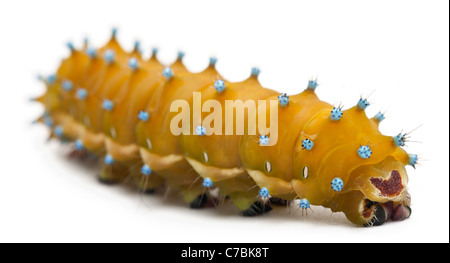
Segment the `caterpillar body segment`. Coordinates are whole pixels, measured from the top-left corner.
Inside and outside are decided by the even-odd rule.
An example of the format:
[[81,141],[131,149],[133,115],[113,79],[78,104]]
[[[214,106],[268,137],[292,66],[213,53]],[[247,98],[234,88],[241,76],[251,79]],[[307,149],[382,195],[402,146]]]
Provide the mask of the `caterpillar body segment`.
[[[36,100],[45,105],[45,115],[38,120],[52,128],[51,136],[73,141],[76,149],[91,152],[102,157],[102,169],[99,176],[103,182],[116,182],[131,176],[142,191],[151,191],[164,185],[178,190],[192,207],[201,207],[207,202],[203,195],[206,189],[217,188],[222,196],[227,196],[244,215],[260,214],[271,209],[264,200],[300,200],[300,208],[307,211],[310,205],[320,205],[344,212],[349,220],[358,225],[378,225],[388,220],[402,220],[410,216],[410,197],[407,191],[408,180],[405,165],[416,165],[417,155],[409,155],[400,147],[404,145],[402,138],[382,135],[377,128],[384,117],[381,113],[369,120],[364,110],[369,104],[366,99],[360,99],[354,107],[344,110],[320,100],[314,92],[318,85],[316,80],[310,81],[306,89],[299,94],[290,96],[262,87],[258,80],[259,69],[254,68],[249,78],[240,82],[228,82],[215,69],[216,58],[211,58],[209,67],[198,73],[190,73],[182,63],[183,53],[179,52],[177,60],[170,66],[163,65],[157,60],[155,49],[149,60],[142,58],[137,44],[132,52],[123,51],[114,35],[105,46],[97,50],[85,45],[80,51],[70,45],[71,55],[63,61],[55,75],[46,79],[47,92]],[[267,128],[275,126],[276,130]]]

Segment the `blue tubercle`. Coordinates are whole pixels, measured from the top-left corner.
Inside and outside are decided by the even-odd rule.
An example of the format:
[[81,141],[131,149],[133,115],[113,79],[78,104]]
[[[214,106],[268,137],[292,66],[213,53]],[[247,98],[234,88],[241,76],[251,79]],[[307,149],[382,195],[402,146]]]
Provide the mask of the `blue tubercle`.
[[52,127],[54,122],[52,118],[48,116],[44,116],[43,119],[45,125],[49,127]]
[[262,145],[267,145],[269,142],[269,137],[266,135],[260,135],[259,138],[259,144]]
[[370,104],[367,99],[360,98],[356,106],[357,106],[357,108],[361,110],[365,110]]
[[375,120],[377,120],[379,122],[383,121],[385,119],[385,115],[384,117],[383,113],[379,112],[374,116]]
[[207,188],[211,188],[213,185],[213,181],[208,177],[206,178],[204,178],[202,185]]
[[180,60],[182,60],[185,55],[186,54],[182,51],[178,51],[177,55],[177,59]]
[[140,41],[138,40],[136,40],[134,44],[134,50],[138,52],[139,53],[141,53],[140,47],[141,47]]
[[371,148],[367,145],[363,146],[359,146],[361,147],[358,149],[358,154],[361,158],[366,159],[370,158],[370,157],[372,153],[371,149],[369,149]]
[[303,209],[307,209],[310,208],[310,202],[305,198],[304,198],[300,200],[299,207]]
[[95,58],[97,55],[97,50],[95,48],[89,47],[86,50],[86,54],[91,58]]
[[103,108],[104,109],[108,111],[111,111],[113,109],[114,105],[114,104],[111,100],[105,99],[103,102],[102,106]]
[[217,91],[217,92],[221,93],[225,88],[225,82],[222,80],[218,80],[214,82],[214,87]]
[[340,120],[343,115],[342,109],[339,107],[334,107],[331,112],[331,116],[330,117],[332,121],[336,121]]
[[173,70],[169,67],[167,67],[163,69],[162,75],[168,80],[172,78],[173,76]]
[[307,89],[310,90],[314,91],[317,87],[319,84],[318,85],[317,79],[315,80],[309,80],[308,82]]
[[258,67],[252,67],[251,70],[251,76],[256,77],[258,77],[261,71],[260,70]]
[[61,137],[65,134],[64,133],[62,126],[59,126],[59,125],[53,128],[55,129],[53,130],[55,135],[59,137]]
[[409,162],[408,164],[413,167],[415,168],[416,163],[417,165],[418,159],[418,155],[416,154],[409,154]]
[[309,139],[304,139],[302,142],[302,147],[307,150],[311,150],[312,149],[314,145],[313,141],[312,141]]
[[264,199],[269,197],[269,190],[265,187],[263,187],[260,189],[259,196]]
[[153,47],[152,50],[152,56],[156,56],[158,52],[158,48],[157,47]]
[[110,165],[114,164],[114,158],[109,154],[107,154],[104,158],[104,162],[106,165]]
[[138,60],[135,58],[130,58],[128,62],[129,67],[133,70],[136,70],[138,68],[139,64]]
[[335,191],[339,192],[343,189],[344,185],[344,183],[342,179],[338,177],[337,177],[333,179],[331,183],[331,188]]
[[76,97],[81,100],[85,100],[87,96],[87,90],[82,88],[79,88],[78,90],[77,88]]
[[116,27],[113,27],[112,30],[112,38],[116,38],[118,30]]
[[278,98],[280,105],[283,107],[289,104],[289,95],[288,97],[286,93],[283,93],[279,95]]
[[82,140],[79,139],[75,141],[74,145],[76,150],[80,151],[84,149],[84,146]]
[[54,74],[50,75],[49,75],[46,80],[46,81],[49,85],[53,85],[56,81],[57,80],[57,76]]
[[138,117],[141,121],[146,122],[148,119],[149,118],[149,114],[145,111],[140,111],[138,115]]
[[62,84],[62,88],[66,91],[71,91],[73,87],[73,83],[72,82],[68,80],[64,80]]
[[217,58],[215,57],[210,57],[209,64],[211,66],[215,66],[217,62]]
[[104,53],[104,60],[109,64],[113,63],[115,59],[115,52],[112,50],[106,50]]
[[196,134],[202,136],[206,134],[206,128],[202,126],[197,126],[196,129]]
[[152,173],[152,169],[146,164],[144,164],[141,169],[141,173],[146,176],[150,175]]
[[399,133],[399,134],[393,137],[393,142],[394,140],[395,145],[401,147],[401,146],[405,146],[406,137],[404,136],[407,134],[403,134]]
[[74,50],[75,52],[75,48],[72,42],[67,42],[66,45],[69,49],[69,50],[73,52]]

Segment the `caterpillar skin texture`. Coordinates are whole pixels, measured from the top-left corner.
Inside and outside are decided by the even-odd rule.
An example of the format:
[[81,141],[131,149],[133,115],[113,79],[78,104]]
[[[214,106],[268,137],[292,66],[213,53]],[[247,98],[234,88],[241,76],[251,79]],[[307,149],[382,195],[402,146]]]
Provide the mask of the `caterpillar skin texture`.
[[[299,207],[306,212],[310,205],[319,205],[343,212],[350,221],[358,225],[379,225],[389,220],[398,221],[410,217],[410,197],[407,191],[408,177],[404,165],[416,165],[417,156],[407,154],[402,148],[406,136],[401,134],[394,137],[382,135],[377,127],[384,118],[382,113],[368,119],[364,110],[369,103],[362,98],[355,107],[343,110],[320,100],[314,92],[318,82],[312,80],[301,94],[289,96],[262,87],[257,78],[259,71],[254,69],[251,76],[242,82],[228,82],[216,71],[214,58],[206,69],[198,73],[190,73],[182,63],[182,53],[168,69],[158,61],[155,51],[149,60],[143,59],[137,47],[131,52],[123,51],[114,34],[110,41],[100,49],[93,49],[86,44],[80,51],[70,44],[71,55],[63,61],[56,74],[44,79],[48,91],[36,100],[44,104],[45,112],[39,120],[51,128],[51,136],[66,141],[73,142],[77,150],[91,153],[101,157],[102,167],[99,177],[103,182],[119,182],[126,176],[132,177],[141,190],[150,191],[164,185],[179,190],[185,201],[195,207],[203,207],[210,196],[206,196],[210,188],[218,188],[220,195],[228,197],[244,215],[256,215],[270,210],[269,203],[300,199]],[[176,100],[187,100],[192,108],[194,92],[200,92],[202,103],[212,98],[222,104],[226,100],[264,100],[269,108],[278,107],[279,136],[276,145],[263,147],[271,138],[265,135],[197,135],[206,131],[201,126],[196,134],[175,136],[168,126],[177,113],[170,110],[171,103]],[[246,112],[245,118],[266,113],[255,110]],[[268,104],[270,100],[280,101],[276,105]],[[252,128],[244,121],[246,131]],[[209,114],[202,112],[202,120]]]

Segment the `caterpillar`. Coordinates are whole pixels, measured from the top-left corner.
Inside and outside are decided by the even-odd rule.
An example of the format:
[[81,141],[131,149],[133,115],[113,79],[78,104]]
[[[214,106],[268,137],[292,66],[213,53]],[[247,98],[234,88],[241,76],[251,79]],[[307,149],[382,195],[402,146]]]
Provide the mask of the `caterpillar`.
[[[111,39],[101,48],[95,50],[87,41],[81,49],[76,49],[71,42],[67,45],[71,52],[69,57],[64,59],[55,74],[41,78],[46,86],[46,93],[34,99],[44,105],[46,111],[37,120],[50,128],[50,137],[71,143],[76,151],[98,156],[102,167],[98,178],[103,183],[115,183],[131,177],[140,191],[151,192],[162,187],[177,189],[192,208],[201,208],[218,201],[212,190],[218,189],[219,196],[231,200],[243,216],[254,216],[270,212],[272,205],[285,204],[298,200],[298,208],[307,214],[312,205],[324,206],[335,212],[343,212],[352,223],[363,226],[376,226],[388,221],[401,221],[411,216],[410,199],[407,189],[408,178],[405,165],[415,166],[419,160],[416,154],[409,154],[402,148],[409,137],[405,132],[392,137],[381,134],[379,124],[385,117],[381,112],[369,119],[364,111],[370,104],[367,98],[360,98],[355,106],[345,110],[340,106],[334,106],[319,99],[315,92],[319,82],[313,79],[308,82],[306,89],[299,94],[289,96],[263,87],[258,80],[259,68],[252,68],[250,77],[240,82],[229,82],[222,77],[215,67],[217,59],[212,57],[206,69],[197,73],[189,72],[182,61],[184,53],[180,51],[177,58],[170,66],[163,65],[157,58],[157,49],[153,49],[151,58],[143,59],[137,42],[132,51],[128,52],[121,47],[116,37],[117,31],[113,30]],[[285,128],[278,131],[278,123]]]

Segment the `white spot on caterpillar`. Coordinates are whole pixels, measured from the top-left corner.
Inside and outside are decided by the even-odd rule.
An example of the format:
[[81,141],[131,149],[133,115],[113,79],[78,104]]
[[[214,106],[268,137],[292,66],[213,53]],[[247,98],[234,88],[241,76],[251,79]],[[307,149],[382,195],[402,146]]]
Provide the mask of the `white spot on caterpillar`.
[[111,137],[114,139],[116,139],[117,136],[116,131],[114,127],[111,127],[110,129]]
[[306,165],[303,169],[303,175],[304,179],[307,179],[309,176],[309,169]]
[[265,166],[265,168],[267,172],[271,172],[272,170],[272,166],[270,162],[268,161],[266,161]]
[[205,162],[208,162],[209,161],[209,157],[207,153],[205,152],[203,152],[203,157]]
[[148,148],[151,149],[152,149],[152,144],[149,138],[146,139],[146,140]]

